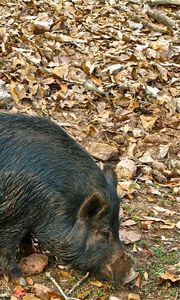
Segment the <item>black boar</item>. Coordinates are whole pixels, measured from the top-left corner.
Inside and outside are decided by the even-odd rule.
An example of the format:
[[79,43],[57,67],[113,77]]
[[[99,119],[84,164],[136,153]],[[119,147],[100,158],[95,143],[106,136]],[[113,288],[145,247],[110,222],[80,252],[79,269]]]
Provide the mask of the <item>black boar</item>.
[[21,285],[26,283],[16,263],[16,249],[22,239],[31,234],[36,237],[41,245],[55,255],[73,266],[83,270],[91,271],[100,276],[116,282],[124,282],[131,281],[134,275],[130,259],[126,254],[119,239],[119,200],[116,190],[117,181],[115,173],[109,166],[101,170],[88,153],[77,143],[59,126],[45,118],[33,117],[0,113],[0,267],[1,271],[17,279]]

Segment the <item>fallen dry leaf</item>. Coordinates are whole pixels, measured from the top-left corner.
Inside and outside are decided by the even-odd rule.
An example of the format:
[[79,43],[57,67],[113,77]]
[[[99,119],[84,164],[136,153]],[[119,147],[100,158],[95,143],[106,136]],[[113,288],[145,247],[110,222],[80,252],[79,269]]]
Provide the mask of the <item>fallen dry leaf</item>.
[[46,298],[49,298],[48,295],[49,292],[51,292],[51,289],[46,286],[45,285],[36,283],[35,285],[34,283],[34,289],[36,296],[40,297],[42,300],[46,300]]
[[26,290],[22,287],[18,285],[18,287],[17,285],[14,289],[14,293],[17,298],[23,297],[26,293]]
[[89,283],[94,286],[98,287],[102,287],[105,285],[103,283],[97,280],[95,281],[90,281]]
[[135,285],[136,287],[141,288],[142,286],[142,280],[141,275],[139,272],[136,280],[135,283]]
[[82,292],[81,292],[76,295],[78,297],[76,298],[82,299],[82,300],[87,298],[90,294],[90,290]]
[[169,280],[173,282],[175,282],[180,281],[180,275],[176,275],[168,272],[167,271],[163,273],[160,273],[160,278],[164,280]]
[[129,295],[128,293],[128,300],[141,300],[140,296],[139,295],[134,293],[130,293]]
[[140,240],[141,238],[141,234],[135,232],[131,230],[121,229],[120,232],[120,238],[123,242],[127,244],[132,243],[133,243]]
[[19,99],[17,94],[16,91],[16,83],[13,81],[11,81],[10,86],[10,93],[12,97],[12,98],[16,104],[21,100]]
[[157,119],[157,116],[151,116],[141,115],[140,117],[142,124],[145,130],[146,129],[151,128],[155,123]]
[[136,225],[136,222],[133,220],[129,219],[123,222],[121,222],[121,226],[131,226]]
[[147,281],[149,276],[147,272],[143,272],[145,273],[142,275],[144,275],[144,279]]

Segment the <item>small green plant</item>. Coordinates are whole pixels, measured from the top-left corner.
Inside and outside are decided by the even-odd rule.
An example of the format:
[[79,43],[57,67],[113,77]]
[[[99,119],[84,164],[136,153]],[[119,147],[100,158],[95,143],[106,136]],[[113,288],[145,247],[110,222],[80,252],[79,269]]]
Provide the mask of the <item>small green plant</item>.
[[152,248],[153,254],[157,257],[163,257],[165,254],[164,249],[160,247],[154,247]]
[[159,276],[159,274],[164,272],[165,271],[163,267],[159,266],[155,266],[154,269],[154,274]]
[[97,294],[98,298],[99,297],[103,296],[104,293],[103,292],[101,289],[98,289]]

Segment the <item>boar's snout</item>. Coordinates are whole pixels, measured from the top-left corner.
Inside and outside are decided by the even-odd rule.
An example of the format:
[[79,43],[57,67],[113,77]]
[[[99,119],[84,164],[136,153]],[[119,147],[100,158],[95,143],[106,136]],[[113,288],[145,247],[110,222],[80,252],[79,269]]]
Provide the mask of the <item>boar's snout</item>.
[[105,263],[102,267],[101,271],[104,276],[112,281],[117,284],[120,283],[124,283],[122,284],[128,283],[135,279],[136,275],[136,273],[133,268],[132,265],[132,261],[130,258],[119,245],[113,252],[112,250],[112,255]]

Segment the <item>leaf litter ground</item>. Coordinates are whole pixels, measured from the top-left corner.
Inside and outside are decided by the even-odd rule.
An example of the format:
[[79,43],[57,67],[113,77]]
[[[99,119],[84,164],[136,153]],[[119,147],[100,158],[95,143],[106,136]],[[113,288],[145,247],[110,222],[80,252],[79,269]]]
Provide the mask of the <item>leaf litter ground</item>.
[[[179,4],[154,6],[152,1],[85,1],[37,1],[33,0],[19,1],[2,0],[0,4],[1,10],[0,15],[1,63],[0,78],[0,107],[2,111],[18,112],[49,117],[62,126],[91,153],[98,163],[109,161],[116,169],[119,181],[118,192],[123,198],[120,214],[121,222],[120,235],[124,242],[128,252],[133,256],[138,272],[136,282],[127,287],[116,287],[91,277],[82,282],[74,292],[73,296],[82,299],[124,299],[166,299],[173,300],[178,299],[178,272],[179,246],[180,154],[179,122],[180,118],[180,94],[179,77],[180,69],[178,36],[179,32]],[[22,290],[0,277],[0,298],[15,300],[19,297],[25,300],[45,297],[49,299],[65,299],[61,296],[48,292],[42,296],[35,287],[35,283],[55,289],[54,285],[44,272],[31,278],[28,289]],[[72,270],[61,270],[50,258],[49,271],[65,292],[69,290],[84,275]]]

